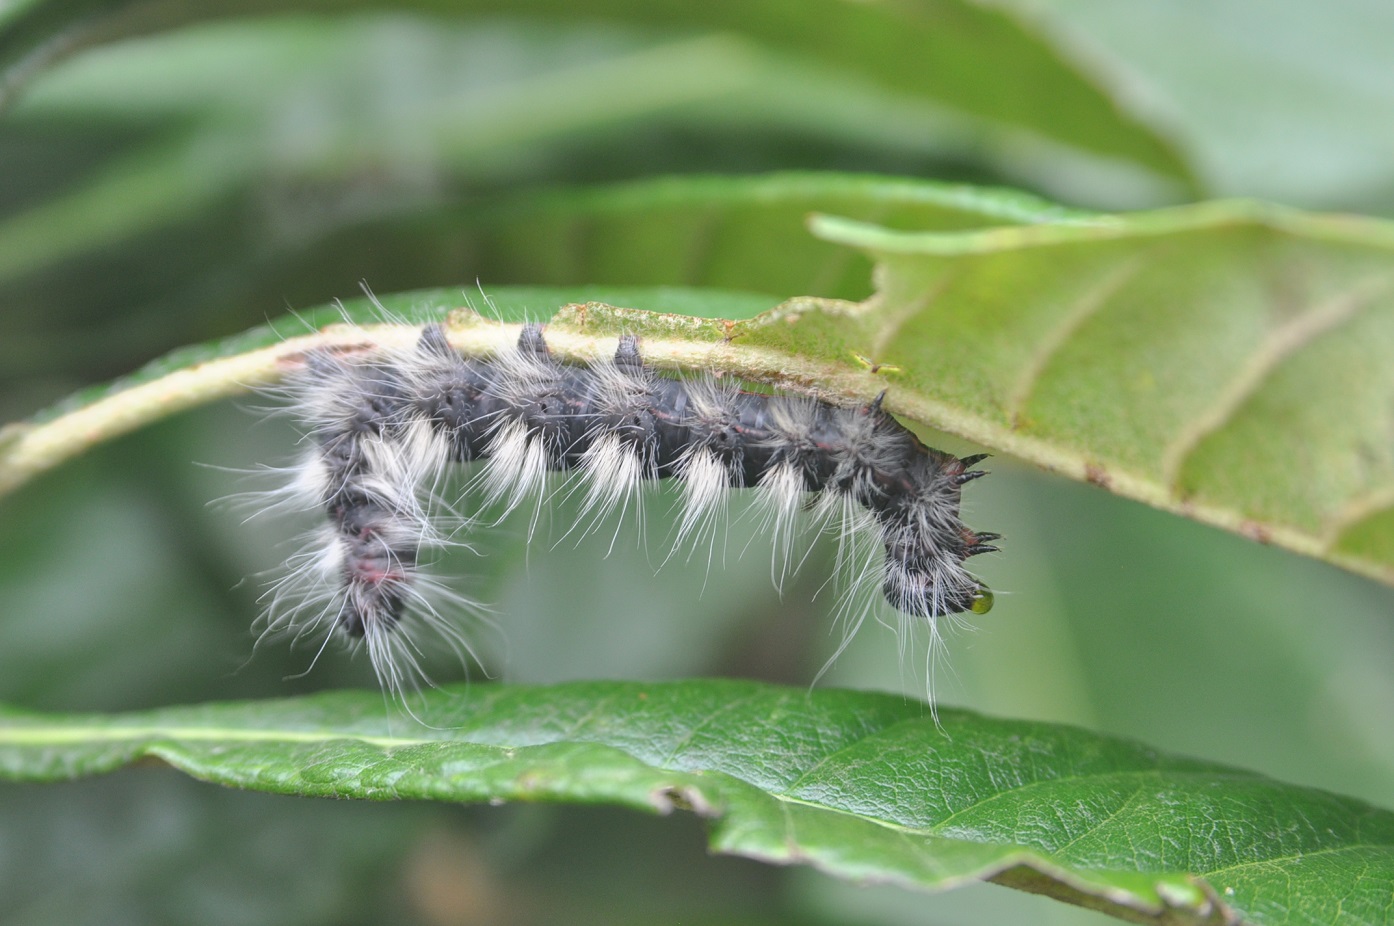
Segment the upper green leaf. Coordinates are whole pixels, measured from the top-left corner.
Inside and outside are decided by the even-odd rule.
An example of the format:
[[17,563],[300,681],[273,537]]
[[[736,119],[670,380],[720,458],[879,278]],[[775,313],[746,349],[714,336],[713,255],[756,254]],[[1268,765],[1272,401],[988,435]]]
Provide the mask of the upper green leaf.
[[[913,3],[869,4],[838,0],[751,3],[740,0],[711,0],[702,4],[605,0],[580,5],[552,0],[512,2],[416,0],[408,7],[421,12],[466,15],[529,15],[554,20],[606,21],[665,29],[728,31],[746,35],[809,66],[840,72],[902,95],[934,102],[997,126],[1018,129],[1107,157],[1133,162],[1169,177],[1189,179],[1189,171],[1172,147],[1137,119],[1121,112],[1118,103],[1044,37],[1004,12],[961,0],[917,0]],[[9,101],[32,75],[58,55],[115,36],[138,34],[230,13],[260,11],[260,4],[163,4],[133,0],[36,0],[0,14],[0,106]],[[363,3],[339,1],[289,5],[313,11],[359,9]]]
[[1131,742],[1048,724],[994,720],[963,711],[942,711],[938,728],[926,705],[896,696],[835,690],[791,690],[747,682],[714,680],[654,684],[602,682],[540,687],[481,685],[458,691],[432,691],[413,702],[424,725],[386,715],[379,694],[349,691],[295,700],[206,705],[115,716],[47,716],[11,711],[0,714],[0,773],[11,779],[53,781],[108,771],[153,756],[206,780],[244,788],[312,796],[463,801],[536,800],[615,803],[648,810],[691,809],[712,819],[714,849],[777,862],[803,862],[843,877],[939,890],[984,877],[1050,894],[1143,922],[1221,922],[1230,914],[1258,924],[1389,923],[1388,897],[1394,888],[1394,813],[1319,791],[1285,785],[1224,766],[1167,756]]

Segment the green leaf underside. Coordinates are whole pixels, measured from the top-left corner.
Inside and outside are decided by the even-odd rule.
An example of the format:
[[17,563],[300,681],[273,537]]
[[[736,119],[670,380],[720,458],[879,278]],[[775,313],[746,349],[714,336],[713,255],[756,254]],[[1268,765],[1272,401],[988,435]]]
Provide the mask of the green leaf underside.
[[1394,548],[1390,511],[1394,502],[1394,226],[1373,220],[1312,216],[1252,203],[1214,203],[1079,225],[915,235],[832,219],[817,219],[814,229],[827,238],[867,249],[878,259],[878,296],[851,315],[761,329],[760,344],[800,353],[837,330],[840,340],[861,345],[871,358],[898,366],[892,393],[905,413],[1129,496],[1394,582]]
[[1137,744],[1062,726],[990,719],[963,711],[941,711],[939,730],[926,705],[897,696],[852,691],[788,689],[729,679],[664,683],[594,682],[542,687],[487,685],[427,692],[412,701],[425,726],[387,712],[380,694],[348,690],[291,700],[206,705],[106,717],[0,713],[0,774],[13,780],[54,781],[101,773],[153,756],[206,781],[276,793],[375,800],[550,801],[615,804],[657,812],[686,807],[712,819],[712,848],[781,863],[802,862],[842,877],[941,890],[984,877],[1039,890],[1144,922],[1220,921],[1226,906],[1253,923],[1386,923],[1394,880],[1394,815],[1363,803],[1214,764],[1160,754]]
[[[380,324],[386,319],[412,325],[445,320],[451,313],[469,315],[468,327],[478,328],[486,339],[477,354],[505,346],[517,333],[488,319],[545,321],[570,302],[617,303],[644,309],[625,309],[622,316],[635,320],[633,331],[645,320],[666,337],[694,337],[693,326],[666,324],[670,311],[687,323],[698,317],[749,318],[779,301],[775,297],[749,293],[669,287],[638,288],[610,287],[498,287],[486,291],[454,288],[360,298],[286,316],[240,335],[178,349],[124,378],[80,391],[25,421],[0,427],[0,495],[94,445],[170,415],[228,396],[241,395],[276,382],[319,340],[313,333],[327,326]],[[723,330],[719,323],[712,322],[711,331]],[[712,340],[710,332],[698,342]]]
[[[1044,37],[1006,13],[961,0],[922,0],[915,4],[867,4],[833,0],[755,4],[739,0],[715,0],[694,4],[601,0],[583,5],[549,0],[452,3],[416,0],[406,8],[427,14],[544,16],[550,20],[617,21],[633,27],[728,32],[743,35],[786,55],[914,99],[931,101],[996,125],[1019,129],[1110,158],[1136,163],[1166,176],[1190,180],[1190,172],[1171,144],[1120,108],[1114,99]],[[0,17],[0,106],[8,104],[33,75],[65,52],[111,38],[148,33],[204,19],[264,12],[264,3],[164,4],[134,0],[50,0],[25,4]],[[355,11],[365,6],[359,1],[279,5],[278,11]]]
[[[663,367],[712,368],[849,402],[867,401],[887,389],[887,408],[909,418],[1137,499],[1390,582],[1394,580],[1394,333],[1394,227],[1377,221],[1314,216],[1247,203],[1215,204],[1047,225],[915,234],[831,218],[815,219],[815,230],[832,241],[864,248],[876,258],[878,294],[862,304],[802,297],[751,318],[774,297],[681,289],[502,290],[491,293],[504,316],[544,319],[559,305],[591,300],[622,304],[565,311],[549,323],[549,343],[571,360],[606,353],[605,338],[628,332],[644,336],[646,357]],[[117,389],[214,357],[229,357],[308,329],[339,313],[361,322],[381,317],[362,300],[219,344],[189,349]],[[82,449],[79,441],[35,464],[22,462],[14,428],[0,446],[0,491]],[[439,318],[468,300],[460,290],[404,294],[387,300],[394,315]],[[81,396],[59,410],[102,416],[90,400],[111,390]],[[700,323],[627,307],[728,319]],[[206,398],[238,392],[243,381],[222,381]],[[267,366],[252,378],[264,382],[277,372]],[[84,425],[84,439],[110,436]],[[61,427],[51,413],[36,420]]]

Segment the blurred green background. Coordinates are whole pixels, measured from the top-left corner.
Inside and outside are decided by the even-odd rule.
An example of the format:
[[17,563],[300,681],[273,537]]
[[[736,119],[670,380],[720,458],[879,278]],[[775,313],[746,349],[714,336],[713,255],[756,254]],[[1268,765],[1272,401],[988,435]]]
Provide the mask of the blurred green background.
[[[559,258],[555,239],[527,240],[529,205],[566,188],[684,174],[844,171],[1018,187],[1078,208],[1127,209],[1238,194],[1306,207],[1394,215],[1394,8],[1378,0],[1170,2],[1084,0],[858,5],[858,30],[818,37],[852,5],[836,0],[747,12],[737,3],[686,16],[674,5],[612,2],[553,5],[417,4],[422,13],[301,15],[201,23],[87,49],[35,77],[0,121],[0,418],[19,419],[82,385],[115,377],[168,350],[356,294],[361,279],[381,293],[430,286],[550,284],[710,283],[702,279],[653,279],[644,260],[606,262],[604,278]],[[7,923],[883,923],[1104,923],[1102,917],[990,886],[926,897],[705,855],[699,824],[606,809],[337,804],[224,791],[145,767],[67,786],[0,788],[0,919]],[[1072,722],[1394,806],[1394,591],[996,458],[992,477],[967,490],[968,523],[1005,534],[1005,553],[981,568],[999,595],[996,610],[950,640],[950,659],[934,681],[939,701],[1008,716]],[[249,400],[178,417],[94,451],[0,502],[0,700],[43,710],[107,711],[218,698],[269,697],[372,681],[364,661],[334,653],[301,678],[314,653],[252,644],[261,573],[285,558],[295,528],[216,501],[259,484],[246,472],[291,456],[296,435]],[[508,681],[736,675],[807,685],[840,642],[818,589],[829,549],[779,596],[770,583],[768,548],[737,512],[721,563],[666,557],[668,493],[653,494],[642,548],[631,525],[607,558],[610,535],[525,547],[519,518],[483,535],[456,566],[496,608],[498,628],[477,634],[489,672]],[[819,683],[924,692],[923,652],[902,658],[892,632],[867,626]],[[790,282],[775,247],[721,285],[774,295],[868,296],[867,273]],[[913,56],[915,41],[937,31],[966,54]],[[555,509],[544,538],[566,534],[567,511]],[[480,244],[508,225],[512,249]],[[0,9],[0,30],[26,15]]]

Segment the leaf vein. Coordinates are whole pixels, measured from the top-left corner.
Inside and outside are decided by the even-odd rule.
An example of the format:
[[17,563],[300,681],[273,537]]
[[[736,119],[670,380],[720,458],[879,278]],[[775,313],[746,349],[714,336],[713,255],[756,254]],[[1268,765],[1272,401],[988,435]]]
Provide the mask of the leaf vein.
[[1273,372],[1285,361],[1321,336],[1355,317],[1389,289],[1394,276],[1383,273],[1367,276],[1330,298],[1299,313],[1289,321],[1272,329],[1241,366],[1211,405],[1185,426],[1162,453],[1163,483],[1175,490],[1186,461],[1207,437],[1223,429],[1250,398],[1257,394]]
[[1335,855],[1344,853],[1369,850],[1383,851],[1394,850],[1394,841],[1389,842],[1368,842],[1350,843],[1339,846],[1332,846],[1314,850],[1241,862],[1199,873],[1209,879],[1221,874],[1269,866],[1276,866],[1319,856]]
[[1051,359],[1067,344],[1071,336],[1091,318],[1098,314],[1137,274],[1143,266],[1145,255],[1139,254],[1113,267],[1076,299],[1052,329],[1041,338],[1037,347],[1028,358],[1008,393],[1007,406],[1007,419],[1018,427],[1023,417],[1025,407]]

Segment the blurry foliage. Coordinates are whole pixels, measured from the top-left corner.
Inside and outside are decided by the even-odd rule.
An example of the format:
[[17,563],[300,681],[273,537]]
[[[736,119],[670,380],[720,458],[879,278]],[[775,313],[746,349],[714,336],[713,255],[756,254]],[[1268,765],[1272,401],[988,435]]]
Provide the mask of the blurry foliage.
[[[509,17],[507,5],[416,4],[419,14],[280,17],[199,25],[93,48],[44,70],[25,52],[152,28],[173,4],[130,4],[127,21],[94,3],[26,3],[0,10],[0,62],[15,100],[0,125],[0,419],[20,417],[79,386],[121,374],[172,347],[240,331],[270,316],[356,294],[359,279],[384,292],[443,285],[697,283],[791,295],[777,250],[746,263],[741,278],[650,280],[647,265],[567,263],[543,245],[534,266],[479,242],[548,209],[585,211],[586,187],[674,174],[833,169],[1022,187],[1083,208],[1140,207],[1202,196],[1268,195],[1302,206],[1394,214],[1389,48],[1394,15],[1383,3],[1092,3],[996,3],[954,23],[978,42],[952,69],[925,73],[864,37],[909,29],[893,17],[950,4],[858,4],[870,30],[840,43],[790,16],[783,39],[769,22],[742,24],[740,3],[684,17],[617,1]],[[292,922],[651,922],[850,923],[1099,922],[1096,915],[989,887],[924,898],[704,855],[694,825],[596,809],[340,805],[225,792],[145,768],[69,785],[0,791],[0,912],[7,923]],[[952,668],[937,679],[939,700],[1012,717],[1073,722],[1394,806],[1394,624],[1389,589],[997,458],[990,486],[970,496],[971,518],[1010,537],[1010,554],[990,565],[998,609],[952,641]],[[305,679],[310,654],[251,648],[258,573],[285,555],[278,529],[208,502],[240,490],[235,470],[286,458],[294,439],[283,426],[229,405],[176,418],[97,450],[0,503],[0,699],[35,709],[107,711],[210,699],[283,695],[366,681],[363,665],[327,658]],[[603,559],[608,538],[522,553],[516,525],[483,539],[495,570],[483,579],[505,620],[496,663],[507,681],[732,674],[806,683],[837,644],[826,615],[808,613],[816,569],[779,601],[760,552],[730,558],[698,602],[706,564],[669,563],[658,574],[633,543]],[[824,677],[838,686],[923,689],[887,634],[868,628]],[[862,298],[872,286],[850,271],[804,286],[809,294]],[[677,587],[692,616],[652,613]],[[1028,58],[1035,70],[1003,67],[1002,54]]]

